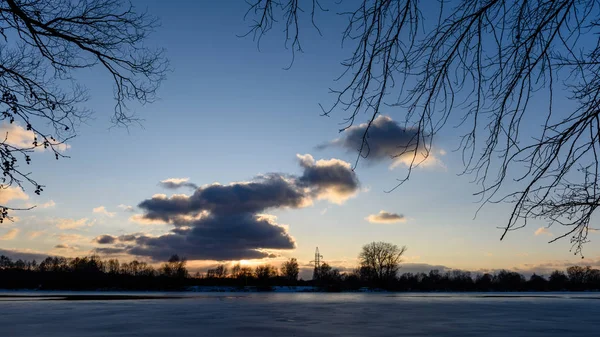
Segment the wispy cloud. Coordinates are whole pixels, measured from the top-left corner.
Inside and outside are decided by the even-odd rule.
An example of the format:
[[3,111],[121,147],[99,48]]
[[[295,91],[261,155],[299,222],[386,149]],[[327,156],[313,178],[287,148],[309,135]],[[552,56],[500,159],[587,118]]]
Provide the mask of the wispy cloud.
[[365,219],[371,223],[390,223],[405,222],[406,220],[405,216],[401,214],[387,212],[387,211],[382,210],[377,214],[372,214],[365,218]]
[[120,203],[117,207],[125,212],[134,212],[134,207],[129,205],[121,204]]
[[56,206],[56,203],[52,200],[49,201],[40,205],[39,206],[39,207],[44,208],[51,208]]
[[102,214],[106,216],[111,217],[115,216],[115,214],[114,212],[110,212],[104,207],[106,206],[98,206],[100,207],[93,208],[93,213],[95,213]]
[[549,230],[547,227],[539,227],[535,232],[535,236],[545,235],[549,236],[553,236],[553,235]]
[[58,238],[58,240],[62,243],[80,243],[89,242],[89,238],[86,237],[78,234],[71,234],[62,233],[58,234],[55,234],[54,237]]
[[60,229],[66,230],[67,229],[75,229],[83,227],[88,227],[93,225],[93,221],[89,221],[89,219],[87,218],[82,218],[80,219],[58,219],[57,222],[56,227]]
[[19,232],[19,229],[15,229],[17,228],[9,230],[9,231],[2,235],[0,235],[0,240],[11,240],[15,239]]
[[0,188],[0,203],[4,204],[12,200],[25,200],[29,199],[29,197],[21,188],[17,187],[9,187],[5,188]]
[[30,239],[34,239],[40,236],[46,232],[42,230],[43,231],[31,231],[27,233],[27,237]]
[[196,184],[189,182],[189,178],[169,178],[159,182],[159,185],[163,187],[163,188],[172,189],[179,189],[177,188],[185,187],[193,189],[197,189],[198,187]]
[[[4,123],[0,125],[0,137],[6,137],[6,143],[13,146],[21,148],[28,148],[32,147],[35,139],[35,134],[31,131],[27,130],[21,126],[16,123],[8,123],[4,122]],[[70,145],[62,143],[56,142],[52,144],[55,149],[59,151],[65,151],[70,148]],[[36,151],[42,151],[47,150],[42,146],[36,147]]]

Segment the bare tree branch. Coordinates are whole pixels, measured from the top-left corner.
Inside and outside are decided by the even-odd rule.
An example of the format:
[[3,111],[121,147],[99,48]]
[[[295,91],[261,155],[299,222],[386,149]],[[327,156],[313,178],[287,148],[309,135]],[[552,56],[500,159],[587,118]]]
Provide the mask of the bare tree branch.
[[[0,44],[0,117],[5,126],[12,125],[14,130],[6,132],[0,145],[0,157],[3,173],[0,184],[0,191],[14,185],[24,188],[23,183],[34,185],[36,194],[43,192],[43,185],[39,184],[18,163],[31,163],[31,153],[38,148],[53,152],[56,159],[67,157],[62,153],[66,143],[76,135],[76,127],[90,116],[91,112],[80,105],[88,99],[87,90],[76,83],[75,70],[100,66],[110,74],[114,82],[115,106],[112,121],[115,125],[126,126],[138,120],[127,111],[127,102],[133,100],[143,103],[152,102],[155,98],[156,90],[165,76],[168,66],[163,50],[150,50],[142,44],[157,25],[157,20],[144,13],[137,13],[131,4],[116,0],[45,1],[41,0],[5,0],[0,5],[0,33],[4,39]],[[33,138],[30,144],[15,143],[12,139],[19,128],[25,129]],[[7,211],[15,209],[0,205],[0,220],[8,217]]]
[[[405,112],[405,126],[417,131],[410,147],[399,147],[397,155],[412,158],[407,172],[392,189],[397,188],[410,177],[412,172],[430,156],[435,136],[451,121],[458,121],[454,127],[463,131],[459,146],[464,164],[463,174],[471,175],[480,188],[481,206],[498,202],[510,202],[513,208],[502,235],[526,225],[528,220],[537,219],[568,228],[561,237],[570,237],[575,254],[581,254],[582,245],[586,242],[591,217],[599,204],[598,181],[598,154],[600,143],[600,41],[597,37],[600,32],[600,0],[530,0],[516,1],[494,0],[439,0],[437,9],[429,2],[413,0],[362,0],[354,2],[352,10],[342,12],[349,20],[341,41],[353,47],[348,58],[341,63],[346,68],[338,79],[342,83],[341,88],[331,90],[336,99],[333,105],[322,110],[327,117],[337,111],[345,112],[343,132],[353,125],[360,114],[367,114],[367,124],[356,161],[369,156],[369,128],[384,108],[395,107]],[[271,12],[269,21],[271,29],[277,18]],[[538,100],[533,108],[531,100]]]

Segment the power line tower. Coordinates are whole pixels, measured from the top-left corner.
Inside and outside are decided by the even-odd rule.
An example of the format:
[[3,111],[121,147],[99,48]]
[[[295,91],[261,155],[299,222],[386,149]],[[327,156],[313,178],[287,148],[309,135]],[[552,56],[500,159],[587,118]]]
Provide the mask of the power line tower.
[[312,262],[314,262],[314,269],[313,276],[313,280],[318,280],[320,277],[321,263],[321,259],[324,257],[319,253],[319,249],[317,246],[315,252],[315,257],[313,261],[309,261]]

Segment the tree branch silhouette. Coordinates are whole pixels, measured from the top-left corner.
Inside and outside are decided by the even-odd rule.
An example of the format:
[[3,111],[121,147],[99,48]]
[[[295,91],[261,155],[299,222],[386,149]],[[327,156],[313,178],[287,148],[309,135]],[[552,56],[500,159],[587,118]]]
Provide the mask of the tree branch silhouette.
[[[39,183],[19,164],[31,162],[30,154],[37,149],[47,149],[58,159],[68,157],[62,153],[66,143],[76,135],[76,127],[91,116],[91,112],[81,105],[88,99],[87,90],[77,83],[75,74],[79,70],[99,66],[109,73],[114,83],[115,106],[111,121],[115,126],[126,126],[139,121],[127,108],[127,102],[132,100],[144,103],[153,102],[158,88],[169,66],[162,50],[150,50],[142,44],[157,25],[157,20],[146,13],[137,13],[131,4],[116,0],[45,1],[39,0],[7,0],[0,5],[0,33],[4,39],[0,43],[0,118],[5,124],[23,128],[32,135],[31,145],[11,141],[11,131],[7,132],[0,143],[0,153],[3,174],[0,184],[0,190],[14,185],[24,189],[23,184],[33,185],[36,194],[41,194],[44,186]],[[0,219],[9,218],[10,207],[0,204]]]
[[[600,92],[600,43],[587,39],[600,31],[600,1],[530,0],[515,2],[500,0],[472,0],[438,1],[437,11],[433,4],[411,0],[362,0],[350,5],[338,4],[343,10],[339,13],[349,19],[341,39],[344,45],[350,45],[349,57],[341,62],[344,70],[337,80],[341,86],[330,89],[336,99],[330,107],[321,107],[325,116],[340,112],[344,113],[342,132],[354,125],[358,116],[365,113],[367,124],[355,163],[369,155],[369,129],[382,109],[394,107],[404,110],[404,125],[417,131],[410,147],[400,147],[394,157],[404,156],[410,158],[407,172],[389,191],[395,190],[410,178],[414,168],[420,166],[430,155],[435,137],[451,120],[461,132],[459,149],[465,166],[461,174],[471,175],[480,189],[476,195],[481,198],[481,206],[491,203],[508,202],[512,205],[501,239],[510,231],[526,226],[528,220],[536,219],[567,227],[563,237],[570,237],[574,254],[581,254],[589,229],[590,219],[599,204],[598,171]],[[548,100],[544,108],[530,105],[537,96]],[[269,30],[278,22],[274,12],[267,12]],[[295,14],[287,7],[283,6],[283,18]],[[569,101],[568,105],[557,103],[561,99]],[[269,31],[260,30],[260,37]]]

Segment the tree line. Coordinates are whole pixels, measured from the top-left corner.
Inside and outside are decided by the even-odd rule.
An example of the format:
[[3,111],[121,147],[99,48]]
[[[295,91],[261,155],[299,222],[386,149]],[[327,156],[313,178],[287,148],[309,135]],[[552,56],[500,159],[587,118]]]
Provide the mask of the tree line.
[[396,291],[573,291],[600,290],[600,270],[589,267],[572,266],[563,271],[556,270],[548,276],[533,274],[528,279],[516,272],[503,270],[493,273],[474,274],[458,270],[445,271],[433,270],[427,273],[399,273],[401,258],[407,248],[384,242],[373,242],[362,247],[358,266],[350,272],[342,272],[326,263],[314,267],[312,280],[299,279],[300,266],[296,258],[291,258],[278,267],[268,264],[252,267],[238,263],[230,267],[226,264],[220,264],[204,273],[190,274],[186,266],[187,260],[176,255],[157,267],[138,260],[122,263],[116,259],[103,260],[97,255],[76,258],[48,257],[39,263],[35,261],[13,260],[5,256],[0,256],[0,288],[6,289],[111,290],[183,290],[193,286],[217,286],[244,289],[254,287],[259,290],[270,290],[275,286],[312,286],[325,291],[354,291],[366,288]]
[[169,260],[156,268],[146,262],[134,260],[130,262],[122,263],[117,259],[102,260],[98,255],[70,258],[49,256],[39,263],[35,260],[27,261],[20,259],[14,261],[3,254],[0,258],[0,288],[7,289],[75,290],[119,289],[130,290],[157,290],[180,289],[188,284],[189,274],[186,267],[186,260],[176,255],[171,256]]

